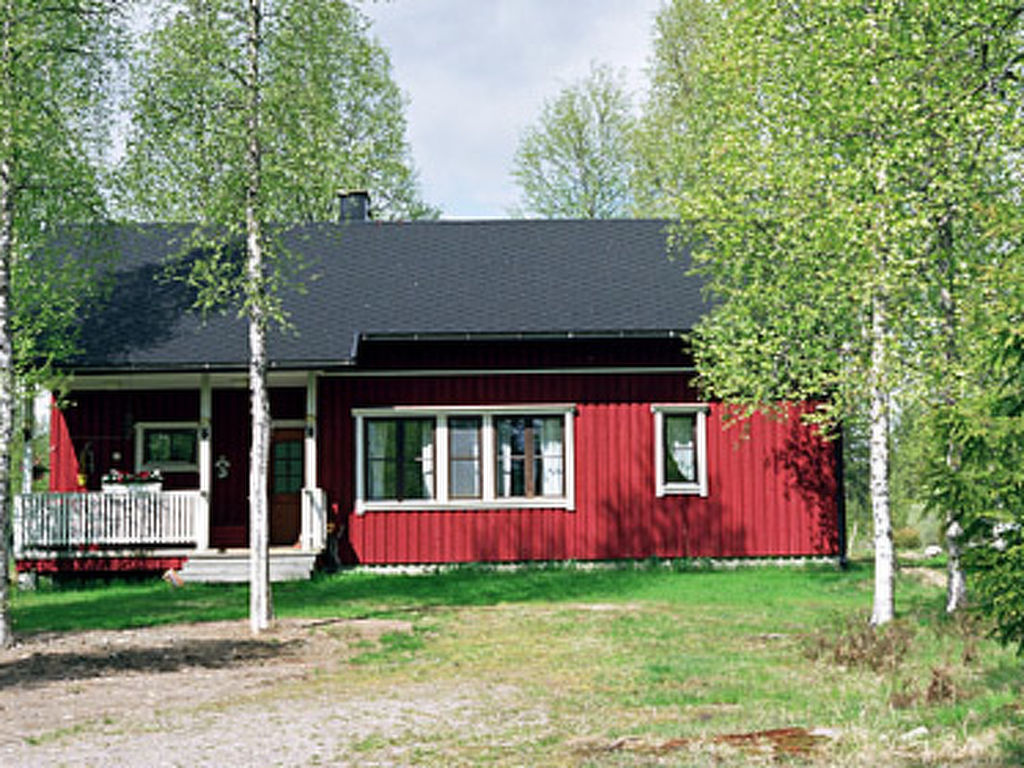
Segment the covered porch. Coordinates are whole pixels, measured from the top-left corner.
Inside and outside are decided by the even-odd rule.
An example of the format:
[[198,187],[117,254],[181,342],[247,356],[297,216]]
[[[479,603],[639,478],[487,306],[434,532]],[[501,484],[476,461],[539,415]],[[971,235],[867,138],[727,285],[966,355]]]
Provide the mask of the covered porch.
[[[246,380],[241,374],[131,374],[77,378],[72,384],[67,411],[54,410],[50,428],[50,491],[17,494],[14,505],[13,539],[16,567],[21,571],[154,570],[181,566],[230,551],[248,556],[248,417]],[[317,375],[311,372],[288,372],[271,376],[279,411],[272,414],[272,446],[268,481],[272,542],[275,551],[306,557],[310,564],[324,549],[327,537],[327,499],[317,480]]]

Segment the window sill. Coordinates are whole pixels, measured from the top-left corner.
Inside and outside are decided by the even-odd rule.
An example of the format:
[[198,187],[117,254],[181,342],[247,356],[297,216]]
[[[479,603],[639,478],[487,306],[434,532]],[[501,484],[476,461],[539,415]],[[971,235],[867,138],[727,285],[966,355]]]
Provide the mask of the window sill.
[[662,497],[676,495],[687,495],[703,497],[708,497],[708,492],[706,488],[697,483],[691,484],[679,484],[665,485],[657,489],[656,496],[660,498]]
[[151,472],[158,471],[163,474],[196,473],[199,471],[198,464],[193,464],[164,462],[165,463],[158,463],[142,464],[137,466],[136,472],[140,472],[144,471]]
[[503,511],[526,510],[553,510],[574,511],[574,505],[570,500],[563,498],[545,498],[541,499],[503,500],[450,500],[446,502],[420,500],[404,502],[392,501],[356,502],[356,515],[362,515],[368,512],[425,512],[448,511]]

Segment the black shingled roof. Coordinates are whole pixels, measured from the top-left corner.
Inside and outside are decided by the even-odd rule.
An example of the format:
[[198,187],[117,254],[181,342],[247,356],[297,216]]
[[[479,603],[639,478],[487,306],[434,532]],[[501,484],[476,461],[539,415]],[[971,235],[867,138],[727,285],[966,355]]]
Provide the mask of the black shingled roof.
[[[284,246],[303,257],[305,293],[289,293],[284,299],[294,331],[271,333],[270,358],[276,368],[327,367],[354,363],[360,341],[385,338],[447,338],[608,336],[655,336],[689,330],[706,309],[699,278],[689,275],[689,254],[682,251],[669,260],[665,220],[504,220],[394,223],[362,222],[307,225],[288,230],[283,237]],[[246,363],[246,323],[233,312],[203,320],[190,309],[192,298],[183,282],[157,280],[166,259],[179,249],[183,228],[144,225],[116,231],[116,285],[110,302],[89,312],[82,322],[82,353],[72,366],[75,370],[235,368]]]

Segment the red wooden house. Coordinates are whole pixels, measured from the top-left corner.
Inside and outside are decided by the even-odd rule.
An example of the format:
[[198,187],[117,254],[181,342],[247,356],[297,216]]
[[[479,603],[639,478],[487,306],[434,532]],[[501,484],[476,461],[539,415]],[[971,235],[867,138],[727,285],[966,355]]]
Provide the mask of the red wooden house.
[[[376,223],[367,219],[296,227],[281,233],[283,245],[303,257],[303,288],[284,297],[292,326],[272,337],[271,541],[279,561],[384,564],[690,557],[839,556],[842,552],[839,462],[835,446],[821,440],[795,416],[785,421],[756,417],[744,428],[723,430],[721,405],[699,400],[685,334],[706,308],[684,251],[668,256],[665,222],[628,220]],[[15,507],[16,563],[20,570],[151,568],[182,566],[198,575],[201,563],[247,546],[247,416],[245,322],[232,313],[202,319],[193,313],[187,283],[161,277],[167,257],[179,250],[182,231],[155,226],[121,230],[113,236],[118,257],[111,300],[82,317],[81,354],[72,367],[71,391],[51,422],[51,493],[20,496]]]

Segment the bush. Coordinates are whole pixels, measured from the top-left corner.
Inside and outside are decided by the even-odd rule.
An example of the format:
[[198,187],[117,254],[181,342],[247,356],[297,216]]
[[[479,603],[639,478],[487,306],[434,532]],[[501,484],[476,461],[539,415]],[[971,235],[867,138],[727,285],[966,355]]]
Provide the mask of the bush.
[[894,530],[893,535],[893,542],[897,550],[911,550],[920,548],[922,543],[920,533],[916,528],[907,526]]

